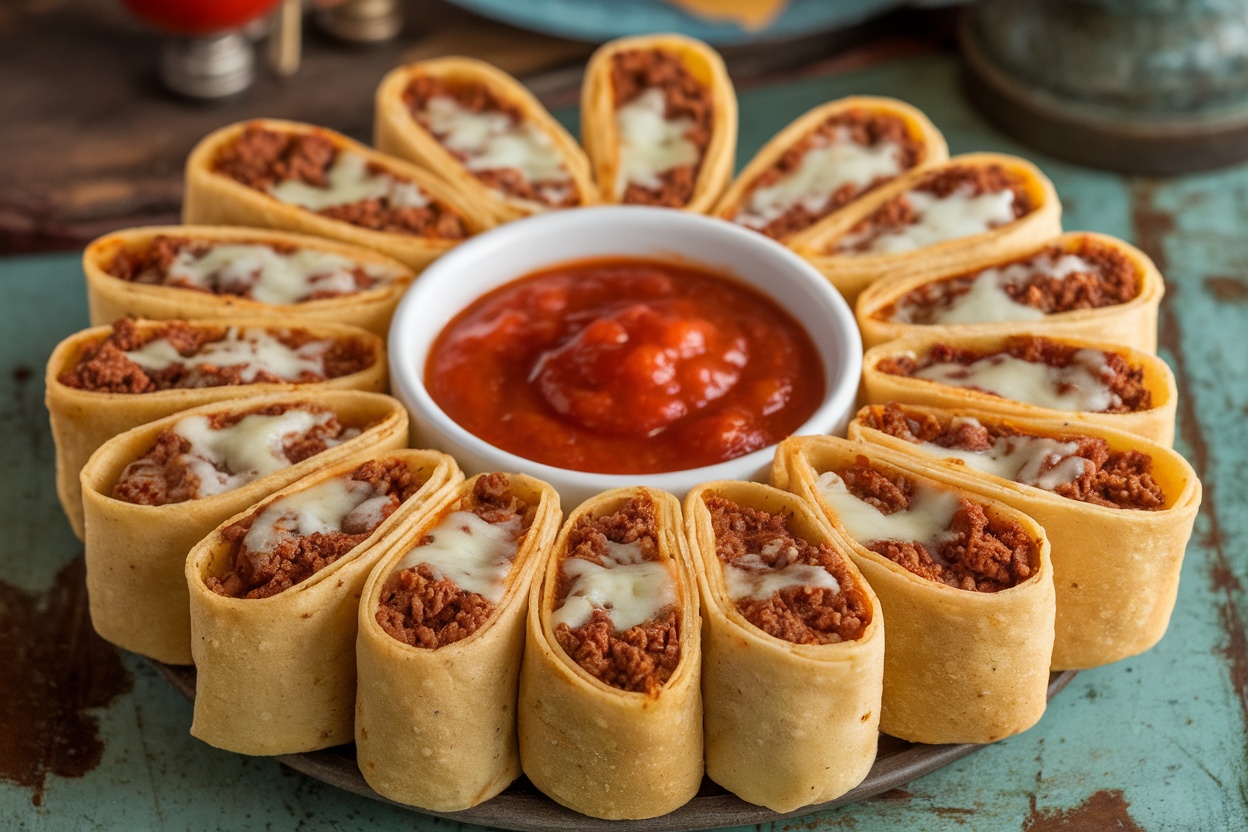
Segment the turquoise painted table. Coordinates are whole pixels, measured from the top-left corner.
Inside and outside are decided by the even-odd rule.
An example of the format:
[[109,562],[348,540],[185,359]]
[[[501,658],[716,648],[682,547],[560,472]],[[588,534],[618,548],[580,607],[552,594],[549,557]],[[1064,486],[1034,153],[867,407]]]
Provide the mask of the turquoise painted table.
[[[1248,409],[1248,166],[1174,181],[1126,179],[1041,158],[989,129],[961,98],[955,61],[947,55],[928,55],[852,73],[748,91],[741,96],[743,160],[789,119],[817,103],[854,92],[905,98],[929,113],[948,138],[952,151],[990,150],[1024,154],[1038,162],[1062,193],[1066,228],[1104,231],[1137,242],[1157,260],[1169,282],[1161,323],[1161,352],[1181,380],[1179,449],[1193,462],[1205,485],[1205,503],[1185,560],[1177,608],[1166,639],[1147,655],[1078,675],[1035,728],[871,801],[759,828],[986,832],[1074,830],[1248,830],[1248,660],[1244,584],[1248,576],[1248,447],[1243,431]],[[0,471],[0,577],[0,828],[42,830],[131,829],[474,830],[349,794],[290,771],[273,760],[244,758],[207,747],[188,736],[191,707],[145,662],[95,640],[85,615],[81,549],[55,505],[52,445],[42,404],[42,367],[55,342],[86,325],[85,298],[75,254],[0,259]]]

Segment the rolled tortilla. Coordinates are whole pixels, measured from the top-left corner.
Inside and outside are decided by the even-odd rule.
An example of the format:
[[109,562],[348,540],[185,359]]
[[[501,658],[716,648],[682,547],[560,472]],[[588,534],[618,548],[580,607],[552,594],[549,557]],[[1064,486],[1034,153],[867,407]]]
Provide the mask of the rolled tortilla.
[[[1043,529],[1031,518],[1001,503],[970,496],[969,492],[951,489],[901,467],[896,452],[831,436],[787,438],[778,448],[772,482],[810,500],[839,533],[851,542],[851,555],[878,596],[887,625],[881,731],[908,741],[930,743],[986,743],[1018,733],[1036,724],[1045,710],[1054,632],[1054,590],[1048,543]],[[1027,539],[1029,576],[994,592],[965,589],[923,577],[863,545],[850,531],[862,532],[856,516],[865,513],[879,539],[914,540],[917,534],[945,532],[950,522],[942,515],[964,499],[980,506],[992,524],[1018,525]],[[863,462],[889,476],[908,480],[916,497],[909,510],[885,516],[863,501],[844,495],[867,511],[846,515],[834,508],[820,477]]]
[[[876,281],[857,298],[856,315],[866,348],[910,334],[940,333],[940,338],[966,334],[997,335],[1029,333],[1080,338],[1119,343],[1150,354],[1156,351],[1158,309],[1164,293],[1164,280],[1150,258],[1136,247],[1110,236],[1074,231],[1005,258],[995,253],[986,258]],[[1039,295],[1030,305],[1012,300],[1005,287],[1021,299]],[[1074,307],[1060,310],[1067,301]]]
[[[342,323],[359,326],[385,338],[397,302],[415,275],[401,262],[367,249],[310,236],[277,231],[217,226],[165,226],[125,229],[98,238],[86,248],[83,257],[91,324],[99,327],[126,316],[158,320],[186,318],[276,317],[288,323],[304,321]],[[168,285],[124,278],[129,264],[153,263],[162,277],[170,272],[161,255],[166,250],[176,265],[175,283]],[[217,288],[229,279],[241,280],[255,272],[260,277],[255,295],[246,296]],[[348,290],[356,273],[376,282],[360,291]],[[294,300],[296,292],[349,291],[348,293]],[[176,283],[189,277],[203,281],[192,288]],[[306,281],[315,275],[322,278],[317,284]],[[140,276],[146,281],[154,273],[149,270]]]
[[[720,55],[706,43],[676,34],[656,34],[612,40],[598,49],[588,62],[582,87],[581,118],[582,141],[591,164],[602,202],[657,205],[708,213],[731,178],[737,141],[737,102],[734,89]],[[650,78],[640,69],[641,64],[672,63],[678,101],[685,98],[708,105],[674,103],[662,85],[644,83]],[[615,77],[631,64],[643,77],[632,80],[642,91],[622,101]]]
[[341,347],[360,351],[365,364],[356,371],[314,382],[259,382],[250,384],[166,389],[143,393],[117,393],[71,387],[60,380],[62,375],[73,371],[85,354],[97,348],[116,331],[116,327],[97,327],[81,331],[62,340],[49,357],[45,380],[45,404],[49,412],[53,439],[56,446],[58,497],[76,535],[83,538],[83,513],[79,473],[93,452],[109,439],[132,428],[192,407],[242,396],[302,390],[312,397],[320,390],[354,390],[384,392],[387,381],[384,344],[375,334],[352,326],[317,322],[297,327],[277,326],[272,319],[239,318],[216,321],[136,321],[119,326],[130,327],[142,338],[159,334],[162,328],[185,325],[196,331],[206,329],[216,332],[257,330],[267,333],[294,333],[331,341]]
[[[573,138],[550,114],[532,93],[513,77],[490,64],[465,57],[443,57],[397,67],[386,76],[377,89],[374,140],[379,150],[426,168],[445,179],[466,204],[502,223],[554,208],[587,205],[597,201],[587,157]],[[413,97],[418,92],[429,97],[427,102]]]
[[[355,730],[357,761],[367,783],[388,799],[434,811],[459,811],[494,797],[521,774],[516,723],[516,707],[528,596],[534,574],[544,562],[560,526],[559,497],[551,486],[525,475],[479,475],[459,486],[450,502],[412,529],[388,551],[369,577],[360,607],[357,646],[358,675]],[[432,562],[433,574],[451,581],[466,599],[461,606],[452,601],[437,611],[412,599],[410,606],[428,617],[422,622],[406,619],[414,641],[401,641],[393,634],[393,618],[383,627],[381,606],[389,597],[406,598],[399,588],[400,572]],[[503,497],[488,501],[474,495],[478,484],[488,486],[501,477]],[[463,622],[488,601],[488,618],[465,636]],[[507,511],[492,519],[490,508],[516,498],[516,520]],[[465,515],[475,506],[487,507],[469,524]],[[412,584],[440,586],[429,574]],[[487,530],[500,529],[500,543]]]
[[738,175],[713,208],[714,215],[754,229],[783,242],[856,199],[911,170],[925,168],[948,160],[947,142],[923,112],[901,101],[883,97],[851,96],[817,106],[793,121],[764,145]]
[[[335,462],[405,447],[408,428],[407,412],[397,400],[371,392],[326,390],[310,400],[305,392],[265,395],[204,405],[135,428],[106,441],[91,457],[81,473],[85,527],[85,553],[90,614],[95,631],[114,644],[168,664],[192,663],[185,561],[190,549],[223,521],[299,479]],[[287,417],[300,412],[330,412],[343,427],[356,429],[358,434],[301,461],[263,474],[231,489],[179,502],[146,505],[114,497],[114,487],[133,462],[148,453],[164,431],[181,427],[184,433],[196,434],[197,422],[230,419],[262,413],[273,416],[271,426],[255,426],[256,418],[236,424],[233,431],[214,431],[211,464],[250,464],[263,449],[279,444],[288,431],[306,429],[298,422],[282,424],[279,414]],[[235,481],[244,480],[245,470],[231,472]],[[267,453],[260,464],[277,465]]]
[[[916,423],[931,422],[944,429],[972,419],[992,431],[1036,437],[1032,453],[993,448],[980,455],[919,442],[912,432],[906,439],[884,429],[890,414],[881,405],[863,409],[850,425],[848,436],[902,453],[896,463],[938,481],[997,500],[1026,513],[1044,528],[1050,542],[1056,597],[1056,624],[1052,666],[1059,670],[1092,668],[1143,652],[1157,643],[1164,634],[1175,602],[1184,553],[1201,500],[1201,485],[1190,465],[1175,451],[1133,435],[1083,422],[1006,417],[977,411],[952,412],[904,404],[891,409]],[[1067,480],[1061,469],[1075,443],[1089,439],[1102,440],[1113,454],[1143,454],[1149,458],[1148,477],[1160,487],[1164,501],[1148,510],[1114,507],[1063,496],[1039,486]],[[1132,494],[1136,487],[1129,484],[1108,486]],[[1040,456],[1054,455],[1048,462],[1039,463]]]
[[[910,171],[790,238],[787,243],[814,264],[852,303],[871,283],[884,278],[949,267],[990,257],[1009,258],[1061,233],[1059,200],[1052,184],[1038,168],[1024,159],[998,154],[978,153],[957,156],[933,167]],[[870,236],[877,222],[896,232]],[[1007,184],[1007,188],[979,191],[979,185]],[[887,226],[893,217],[902,221],[898,226]]]
[[[638,819],[660,816],[686,803],[697,792],[703,773],[703,744],[700,681],[701,658],[697,591],[682,527],[679,501],[670,494],[648,487],[609,490],[582,503],[567,519],[531,592],[519,697],[519,742],[523,771],[540,790],[560,804],[589,816],[608,819]],[[627,626],[612,639],[613,649],[636,660],[647,690],[628,690],[603,681],[569,656],[559,640],[555,617],[597,609],[590,621],[600,620],[605,603],[614,607],[605,614]],[[569,558],[570,544],[585,538],[585,527],[595,519],[629,512],[629,506],[652,507],[654,534],[644,533],[633,543],[629,535],[610,535],[613,568],[598,571],[581,558]],[[674,610],[678,660],[669,677],[662,681],[662,656],[642,652],[628,634],[661,616],[670,605]],[[569,560],[583,566],[585,584],[578,584],[564,569]],[[671,630],[650,642],[671,655]],[[650,546],[651,540],[656,560],[639,563],[637,548]],[[623,592],[615,593],[598,583],[605,571]],[[609,656],[604,670],[623,672]],[[570,593],[560,606],[558,595],[565,585]]]
[[297,528],[336,527],[330,515],[345,508],[331,489],[361,467],[361,459],[343,460],[297,482],[254,507],[232,517],[193,548],[184,565],[190,597],[192,652],[198,675],[191,734],[214,746],[242,754],[265,755],[299,753],[350,742],[354,737],[353,721],[356,687],[355,648],[359,602],[369,572],[397,539],[444,503],[464,477],[453,459],[442,452],[406,449],[370,457],[374,461],[406,467],[411,473],[414,492],[362,542],[308,577],[269,597],[230,597],[211,590],[210,579],[228,580],[238,546],[226,537],[225,530],[243,520],[266,521],[265,510],[276,505],[298,513]]
[[[863,384],[865,404],[882,404],[893,401],[958,410],[975,409],[1015,418],[1069,419],[1133,433],[1168,447],[1173,443],[1177,395],[1173,373],[1160,358],[1116,344],[1065,337],[1044,338],[1021,335],[962,335],[944,338],[940,332],[908,336],[871,348],[864,357]],[[1044,365],[1013,360],[999,367],[987,367],[984,379],[966,378],[937,381],[886,372],[881,368],[902,368],[911,361],[923,365],[940,345],[985,356],[1044,342],[1054,343],[1059,350],[1085,350],[1084,371],[1066,378],[1050,378]],[[1148,402],[1133,409],[1115,413],[1103,408],[1080,410],[1079,398],[1104,399],[1104,393],[1094,383],[1099,374],[1107,371],[1106,360],[1121,364],[1129,374],[1137,375]]]
[[[465,238],[494,224],[491,218],[472,205],[462,204],[457,192],[423,168],[375,151],[325,128],[289,121],[266,119],[228,125],[213,132],[199,142],[188,157],[182,219],[185,224],[247,226],[269,228],[326,237],[373,250],[398,260],[417,272]],[[433,214],[433,229],[421,234],[379,230],[328,216],[294,202],[280,200],[267,191],[251,187],[217,170],[218,159],[250,131],[265,131],[283,135],[306,136],[327,141],[338,152],[338,158],[377,168],[398,188],[380,198],[392,204],[426,208]],[[298,188],[302,193],[292,196],[303,203],[330,207],[374,197],[360,186],[362,173],[343,167],[338,185],[333,188]]]
[[[758,483],[716,482],[696,487],[685,499],[685,526],[695,558],[704,611],[703,693],[707,775],[743,799],[782,813],[831,800],[847,792],[866,777],[876,756],[884,669],[885,628],[877,597],[846,553],[849,546],[823,524],[805,501],[792,494]],[[820,566],[797,567],[815,574],[796,574],[785,587],[830,586],[835,599],[800,588],[793,604],[820,603],[817,612],[843,600],[855,623],[842,625],[855,631],[824,643],[802,643],[771,635],[745,617],[730,591],[729,574],[751,574],[728,563],[727,544],[720,545],[708,501],[719,507],[718,497],[741,508],[781,517],[791,536],[817,546],[830,545],[840,566],[839,578]],[[757,571],[775,581],[796,567]],[[770,588],[763,577],[755,598]],[[735,552],[760,561],[758,551]]]

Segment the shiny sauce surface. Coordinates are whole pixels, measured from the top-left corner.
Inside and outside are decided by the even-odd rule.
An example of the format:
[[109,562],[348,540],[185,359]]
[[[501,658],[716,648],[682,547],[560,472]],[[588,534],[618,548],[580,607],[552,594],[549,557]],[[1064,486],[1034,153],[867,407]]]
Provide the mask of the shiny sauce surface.
[[735,280],[687,265],[637,259],[612,258],[577,261],[520,278],[477,299],[454,318],[435,339],[426,367],[425,383],[434,401],[458,424],[493,445],[528,459],[567,469],[617,474],[667,472],[718,463],[773,444],[796,430],[816,411],[825,393],[824,368],[811,339],[799,323],[772,300]]

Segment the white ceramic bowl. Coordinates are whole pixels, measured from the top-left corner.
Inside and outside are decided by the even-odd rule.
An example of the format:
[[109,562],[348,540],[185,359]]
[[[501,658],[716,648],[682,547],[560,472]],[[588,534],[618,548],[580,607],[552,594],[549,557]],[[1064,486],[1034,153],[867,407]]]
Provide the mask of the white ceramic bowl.
[[802,324],[813,340],[824,365],[826,398],[797,432],[801,434],[843,433],[854,404],[862,367],[861,339],[853,315],[844,299],[818,271],[788,249],[762,235],[724,221],[668,209],[616,206],[554,212],[506,224],[462,243],[425,270],[399,304],[390,329],[389,352],[392,391],[411,413],[413,440],[420,446],[440,449],[454,455],[468,474],[486,471],[524,472],[553,484],[567,509],[608,488],[640,484],[667,490],[681,497],[699,483],[722,479],[766,480],[774,452],[774,445],[722,463],[674,472],[615,475],[568,470],[538,463],[496,448],[458,425],[432,400],[422,381],[432,341],[455,315],[484,293],[524,275],[570,261],[588,258],[620,256],[675,260],[730,275],[770,296]]

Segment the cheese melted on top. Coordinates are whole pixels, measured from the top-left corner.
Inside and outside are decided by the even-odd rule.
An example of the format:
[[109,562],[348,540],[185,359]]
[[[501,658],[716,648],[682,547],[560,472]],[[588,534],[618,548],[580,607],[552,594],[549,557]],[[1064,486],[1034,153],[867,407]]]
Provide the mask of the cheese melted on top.
[[[1096,272],[1089,262],[1074,254],[1065,254],[1055,258],[1047,251],[1036,257],[1006,266],[985,269],[972,276],[969,291],[953,298],[949,304],[937,310],[931,317],[932,325],[974,324],[1001,321],[1032,321],[1044,318],[1046,314],[1042,310],[1017,302],[1005,291],[1007,287],[1024,285],[1034,273],[1060,279],[1076,273]],[[923,304],[911,301],[899,304],[890,319],[897,322],[910,323],[925,309]]]
[[1031,362],[1003,353],[986,356],[969,364],[950,363],[935,363],[915,371],[914,377],[957,387],[974,388],[1016,401],[1056,410],[1101,412],[1122,404],[1122,399],[1108,386],[1115,376],[1104,352],[1093,349],[1082,349],[1075,352],[1071,365],[1064,367],[1053,367],[1041,362]]
[[383,520],[382,509],[391,501],[386,494],[369,483],[353,480],[343,476],[334,478],[274,501],[262,510],[243,539],[242,546],[256,559],[270,553],[286,540],[307,537],[317,533],[328,534],[344,531],[344,527],[355,529],[375,529]]
[[521,524],[519,516],[493,525],[471,511],[455,511],[448,514],[426,533],[426,540],[406,554],[395,569],[397,573],[424,563],[430,566],[438,579],[449,579],[464,592],[476,593],[497,604],[502,598],[506,588],[506,578],[519,547]]
[[[1048,437],[1020,435],[1003,435],[995,438],[991,448],[975,451],[941,446],[933,443],[915,443],[927,452],[936,456],[962,460],[969,468],[1005,479],[1051,491],[1062,485],[1073,482],[1083,475],[1093,463],[1089,460],[1077,455],[1078,443],[1061,441]],[[954,424],[966,423],[979,427],[980,423],[972,417],[956,417]]]
[[797,587],[825,588],[835,593],[841,591],[837,579],[821,566],[803,563],[789,563],[787,558],[797,556],[796,547],[790,544],[784,556],[771,565],[762,556],[775,554],[780,544],[776,543],[765,547],[771,550],[760,553],[748,553],[723,566],[728,597],[734,602],[744,599],[765,600],[786,589]]
[[362,264],[337,254],[311,249],[299,249],[283,254],[266,244],[214,244],[206,251],[197,253],[189,248],[181,250],[168,268],[168,277],[208,291],[247,294],[255,301],[270,304],[290,304],[302,301],[315,293],[350,294],[359,291],[353,271],[361,268],[365,275],[375,280],[393,280],[398,274],[378,264]]
[[571,177],[550,136],[529,121],[514,122],[508,114],[495,111],[476,112],[463,107],[451,96],[433,96],[418,114],[422,123],[451,152],[465,156],[464,166],[470,171],[516,169],[529,183],[570,183]]
[[848,254],[883,254],[904,253],[943,242],[980,234],[1015,220],[1014,211],[1015,194],[1011,189],[983,193],[977,196],[970,196],[965,187],[942,198],[926,191],[913,190],[904,194],[918,217],[915,222],[878,233],[869,227],[858,233],[846,235],[837,244],[838,252]]
[[615,116],[619,146],[618,150],[619,164],[614,185],[616,199],[621,198],[630,184],[655,191],[662,187],[661,175],[672,169],[698,163],[700,156],[698,148],[686,135],[695,123],[688,117],[670,119],[666,118],[666,99],[661,89],[652,87],[617,109]]
[[595,609],[605,609],[615,629],[620,632],[655,618],[664,607],[674,605],[677,601],[675,580],[669,565],[664,562],[644,560],[640,543],[623,544],[607,541],[608,552],[602,559],[602,566],[580,558],[566,558],[562,565],[563,574],[571,579],[569,591],[561,606],[553,612],[552,623],[556,625],[563,623],[574,629],[588,622]]
[[324,358],[332,344],[331,340],[314,340],[293,350],[265,330],[230,327],[224,339],[207,343],[193,356],[182,356],[166,338],[154,339],[136,350],[124,352],[127,357],[146,370],[158,371],[178,364],[192,368],[207,365],[219,367],[242,366],[241,380],[245,383],[253,383],[263,371],[291,381],[298,380],[304,372],[325,377]]
[[734,222],[760,230],[799,204],[812,214],[820,215],[834,195],[846,185],[851,185],[860,192],[878,179],[896,177],[902,170],[900,159],[901,147],[896,142],[884,141],[869,145],[860,144],[852,139],[849,131],[843,127],[837,129],[831,138],[821,134],[803,156],[797,167],[774,183],[754,190],[745,206],[734,218]]
[[[291,409],[280,415],[249,414],[233,425],[214,429],[206,416],[185,417],[174,424],[172,431],[190,444],[190,450],[181,457],[199,481],[198,494],[201,498],[227,492],[292,465],[284,453],[284,445],[287,440],[307,434],[313,427],[323,425],[333,418],[333,413]],[[325,440],[328,446],[338,445],[359,433],[358,429],[349,429],[339,439]]]
[[817,490],[834,512],[847,533],[861,544],[868,545],[877,541],[917,542],[925,547],[934,560],[940,561],[939,549],[941,544],[950,538],[949,526],[960,505],[958,495],[953,491],[935,487],[923,482],[915,482],[909,507],[886,515],[873,505],[853,495],[843,480],[834,472],[829,471],[820,475],[816,484]]
[[334,162],[325,174],[326,183],[324,187],[312,185],[297,179],[286,179],[269,187],[269,194],[283,203],[295,205],[313,212],[370,200],[384,200],[392,208],[421,208],[429,206],[429,198],[416,183],[401,180],[387,173],[368,171],[369,159],[361,154],[345,149],[339,151]]

